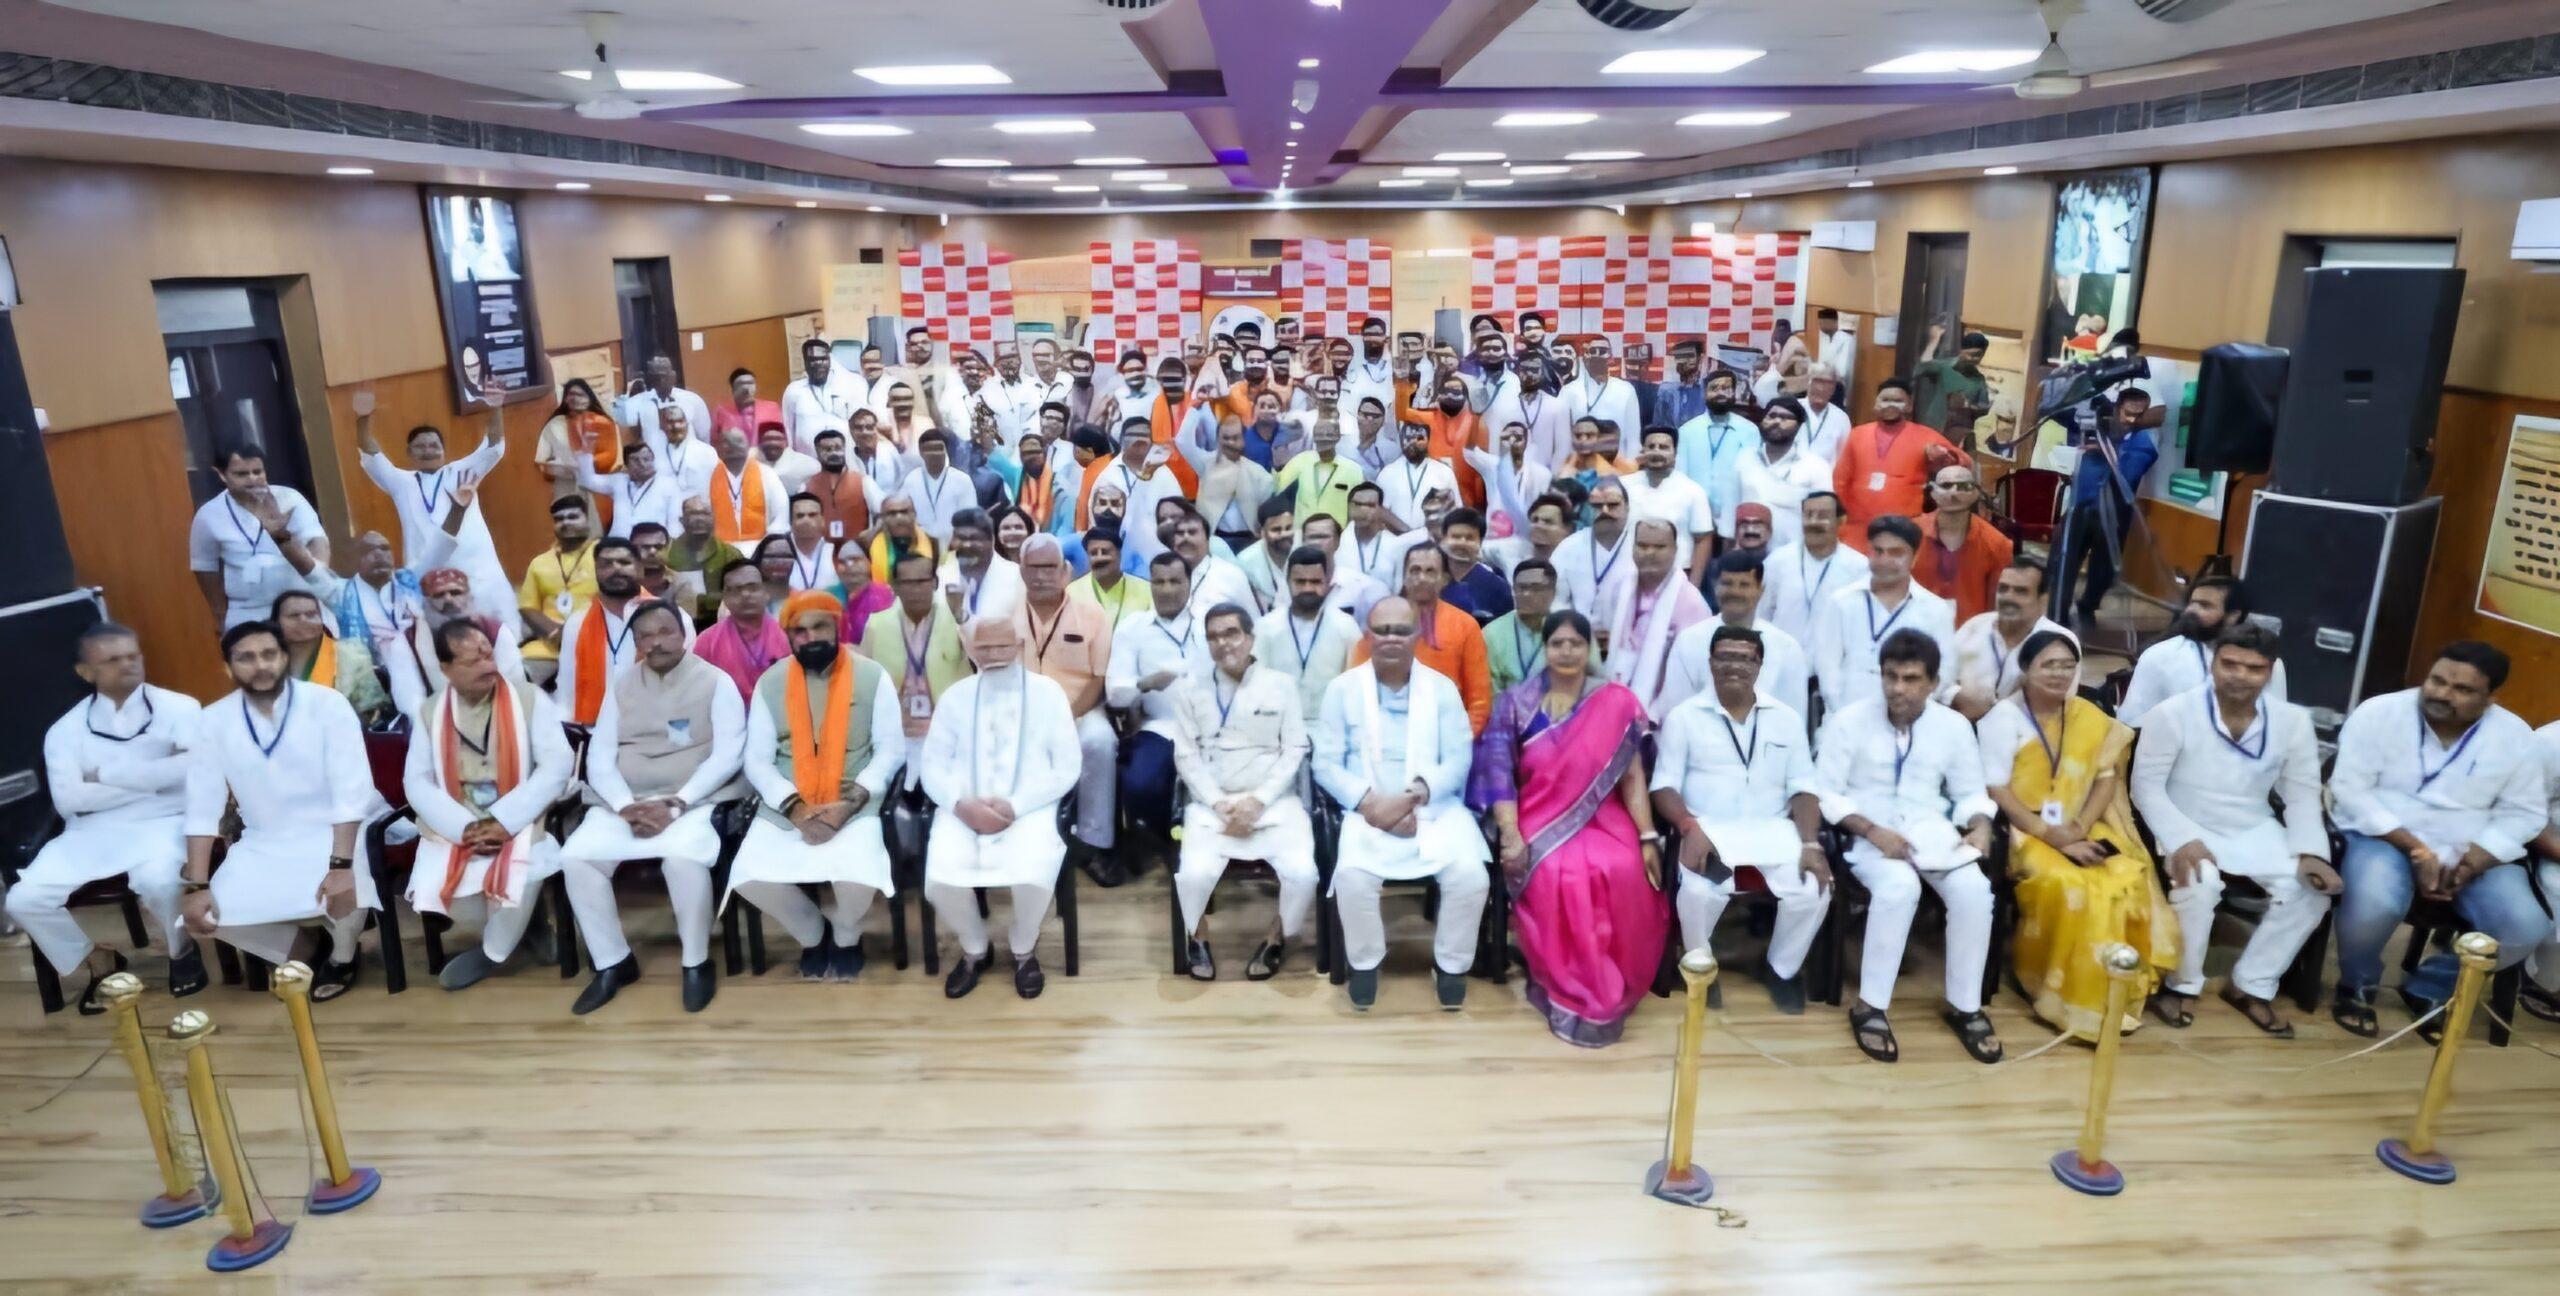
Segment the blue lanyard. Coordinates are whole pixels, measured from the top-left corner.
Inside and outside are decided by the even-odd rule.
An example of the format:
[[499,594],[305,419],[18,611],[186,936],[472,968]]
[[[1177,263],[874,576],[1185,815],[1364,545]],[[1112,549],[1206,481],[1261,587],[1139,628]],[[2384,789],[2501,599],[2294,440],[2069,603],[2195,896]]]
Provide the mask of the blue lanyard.
[[1153,625],[1165,639],[1187,658],[1187,651],[1193,628],[1191,625],[1186,625],[1183,634],[1178,638],[1166,627],[1164,622],[1160,619]]
[[[1515,648],[1515,659],[1523,678],[1543,669],[1543,639],[1534,632],[1524,637],[1520,621],[1515,611],[1511,630]],[[1535,647],[1535,656],[1530,650]]]
[[1327,614],[1320,610],[1312,632],[1302,643],[1299,639],[1296,627],[1296,619],[1294,615],[1287,618],[1294,649],[1299,657],[1302,677],[1308,668],[1313,649],[1321,639],[1323,631],[1323,622],[1321,618]]
[[[2239,740],[2232,739],[2223,725],[2215,704],[2213,691],[2209,688],[2202,691],[2202,703],[2207,715],[2209,727],[2224,744],[2252,762],[2264,759],[2271,736],[2271,725],[2268,720],[2263,696],[2259,699],[2255,718]],[[2258,739],[2255,751],[2246,745],[2248,736],[2253,732],[2257,733]],[[2424,788],[2426,782],[2422,781],[2419,787]]]
[[1240,697],[1242,681],[1238,681],[1236,688],[1225,697],[1216,696],[1220,691],[1218,686],[1222,681],[1213,679],[1213,697],[1218,707],[1220,719],[1219,728],[1221,733],[1226,726],[1235,700]]
[[625,483],[628,502],[635,512],[641,502],[654,487],[660,479],[654,476],[635,489],[631,488],[629,479],[626,474]]
[[[1600,566],[1596,572],[1594,584],[1595,590],[1604,585],[1607,577],[1613,569],[1616,561],[1623,555],[1628,535],[1623,531],[1620,540],[1612,548],[1607,563]],[[1598,547],[1595,533],[1593,539],[1593,547],[1596,553]]]
[[613,628],[613,615],[598,603],[598,610],[602,618],[601,623],[607,636],[609,662],[620,658],[624,648],[630,641],[632,634],[628,611],[624,617],[622,635],[617,640]]
[[[444,470],[440,469],[433,473],[413,472],[416,487],[431,524],[434,520],[436,508],[442,497],[444,489]],[[436,488],[431,494],[427,484],[431,478],[436,482]]]
[[1875,616],[1877,603],[1871,591],[1865,594],[1868,631],[1872,645],[1880,645],[1881,641],[1892,629],[1896,621],[1916,600],[1916,593],[1906,592],[1905,600],[1886,618],[1881,627],[1876,624]]
[[1804,598],[1807,616],[1811,617],[1823,585],[1827,580],[1828,572],[1837,559],[1837,551],[1827,558],[1819,572],[1810,578],[1805,575],[1806,554],[1799,545],[1799,582],[1805,586]]
[[253,744],[259,748],[264,758],[271,759],[274,752],[280,744],[289,723],[293,692],[290,680],[284,686],[284,704],[278,715],[277,726],[272,739],[260,740],[256,732],[254,712],[244,691],[241,699],[244,723]]
[[2427,770],[2425,756],[2428,730],[2422,711],[2418,716],[2417,751],[2420,776],[2416,791],[2424,792],[2432,782],[2444,774],[2459,761],[2480,727],[2480,721],[2476,721],[2451,748],[2444,761],[2431,771]]
[[243,540],[248,544],[251,556],[255,555],[266,537],[263,527],[250,527],[242,523],[239,511],[226,492],[223,500],[237,531]]
[[[1736,730],[1728,715],[1719,707],[1716,715],[1722,723],[1737,756],[1741,761],[1747,774],[1756,756],[1758,709],[1754,708],[1749,727],[1749,741],[1747,746]],[[1897,767],[1897,785],[1899,780],[1899,761]]]
[[817,587],[819,579],[822,574],[824,547],[822,541],[821,557],[815,558],[804,567],[795,548],[793,557],[795,575],[801,576],[805,582],[800,588],[813,589]]
[[2017,697],[2019,706],[2028,720],[2031,729],[2048,760],[2049,777],[2058,782],[2062,751],[2067,738],[2067,728],[2069,709],[2067,701],[2058,719],[2056,733],[2052,741],[2047,741],[2040,719],[2036,714],[2025,693],[2021,692]]

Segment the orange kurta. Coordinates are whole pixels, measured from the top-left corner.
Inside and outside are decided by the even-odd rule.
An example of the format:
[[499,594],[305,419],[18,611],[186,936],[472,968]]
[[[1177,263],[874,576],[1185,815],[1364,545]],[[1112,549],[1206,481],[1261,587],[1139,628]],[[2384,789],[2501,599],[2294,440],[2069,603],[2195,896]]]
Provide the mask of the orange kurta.
[[1168,447],[1173,454],[1166,466],[1181,484],[1184,496],[1196,499],[1198,495],[1198,480],[1196,471],[1175,443],[1180,427],[1198,405],[1196,397],[1188,392],[1178,406],[1171,403],[1160,393],[1155,400],[1151,414],[1151,435],[1154,442]]
[[[1453,680],[1465,703],[1472,731],[1480,735],[1489,719],[1493,688],[1483,634],[1471,616],[1444,601],[1437,603],[1437,615],[1416,642],[1416,661]],[[1346,669],[1370,660],[1369,638],[1364,634],[1349,656]]]
[[1981,613],[1992,610],[1999,573],[2013,560],[2014,542],[1978,516],[1973,519],[1959,548],[1951,551],[1942,544],[1934,518],[1917,519],[1924,530],[1924,542],[1910,574],[1919,585],[1954,603],[1957,625]]
[[1435,404],[1418,411],[1411,406],[1417,384],[1411,380],[1399,380],[1396,385],[1394,421],[1421,427],[1429,433],[1429,456],[1449,464],[1458,482],[1462,501],[1469,507],[1482,510],[1487,504],[1485,483],[1465,459],[1464,448],[1490,449],[1483,425],[1474,411],[1463,409],[1455,417],[1442,413]]
[[1840,456],[1834,466],[1833,489],[1843,500],[1842,540],[1863,554],[1867,549],[1865,524],[1877,517],[1896,513],[1917,520],[1923,511],[1926,485],[1935,472],[1950,463],[1971,463],[1972,459],[1934,430],[1907,419],[1889,439],[1879,423],[1855,427],[1844,440]]

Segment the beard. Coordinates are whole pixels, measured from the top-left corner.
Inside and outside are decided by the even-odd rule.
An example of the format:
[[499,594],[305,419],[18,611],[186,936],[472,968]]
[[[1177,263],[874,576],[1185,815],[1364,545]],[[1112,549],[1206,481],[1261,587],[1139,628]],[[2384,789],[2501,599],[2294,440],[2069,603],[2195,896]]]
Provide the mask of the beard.
[[813,640],[793,647],[792,654],[796,662],[807,672],[814,673],[830,669],[838,658],[839,646],[831,641]]
[[2218,632],[2220,624],[2208,625],[2190,609],[2181,609],[2174,618],[2170,628],[2172,633],[2199,643],[2205,642]]
[[610,576],[600,577],[597,582],[599,593],[618,598],[627,598],[637,593],[640,587],[637,576],[617,573]]

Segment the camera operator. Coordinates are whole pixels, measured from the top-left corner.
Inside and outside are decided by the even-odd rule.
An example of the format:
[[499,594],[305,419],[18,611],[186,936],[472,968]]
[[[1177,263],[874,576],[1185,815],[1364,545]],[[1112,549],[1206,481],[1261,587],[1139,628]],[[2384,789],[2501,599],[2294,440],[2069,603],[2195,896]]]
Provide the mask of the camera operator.
[[2083,442],[2071,492],[2072,510],[2066,521],[2053,583],[2057,608],[2072,597],[2072,588],[2085,561],[2089,579],[2077,595],[2075,626],[2084,632],[2094,626],[2098,609],[2117,576],[2118,559],[2134,509],[2134,491],[2160,454],[2149,427],[2156,409],[2151,393],[2128,382],[2112,398],[2098,397],[2091,402],[2097,417],[2097,432]]

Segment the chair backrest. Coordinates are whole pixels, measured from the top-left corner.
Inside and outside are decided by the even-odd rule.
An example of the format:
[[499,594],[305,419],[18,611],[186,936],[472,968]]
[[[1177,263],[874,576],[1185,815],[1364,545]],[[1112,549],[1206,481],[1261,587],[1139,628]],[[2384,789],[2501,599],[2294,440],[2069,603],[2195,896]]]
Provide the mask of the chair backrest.
[[2043,469],[2024,468],[2003,475],[2002,485],[2006,493],[2007,514],[2014,520],[2029,525],[2049,525],[2056,519],[2062,494],[2069,480],[2063,473]]
[[384,800],[393,807],[404,807],[407,803],[404,783],[405,761],[411,734],[404,731],[368,732],[365,736],[365,747],[373,783]]

